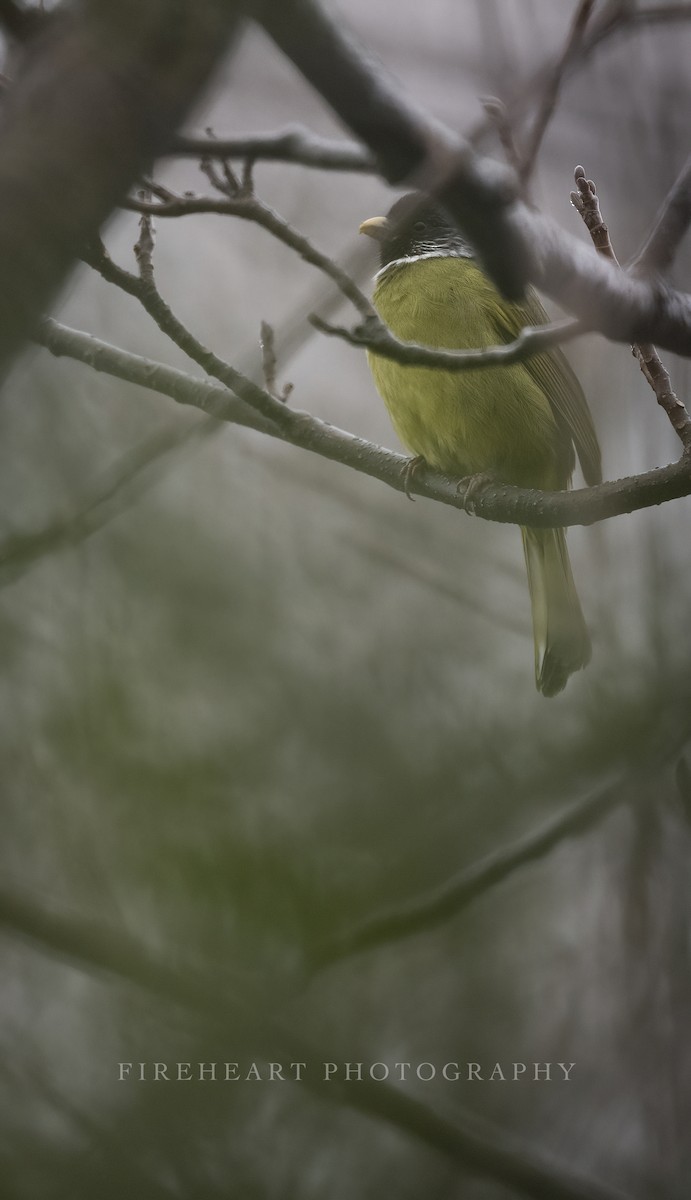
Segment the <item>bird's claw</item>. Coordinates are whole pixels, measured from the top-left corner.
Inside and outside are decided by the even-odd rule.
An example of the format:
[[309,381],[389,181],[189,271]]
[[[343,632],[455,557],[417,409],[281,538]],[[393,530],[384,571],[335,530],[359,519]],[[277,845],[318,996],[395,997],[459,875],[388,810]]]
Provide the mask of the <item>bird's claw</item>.
[[479,472],[462,478],[457,485],[456,493],[463,496],[463,508],[468,514],[473,514],[475,510],[475,499],[488,487],[492,486],[496,481],[495,477],[489,472]]
[[418,469],[425,464],[424,456],[418,455],[408,459],[402,470],[403,482],[403,486],[405,494],[409,500],[414,501],[414,497],[410,491],[411,484]]

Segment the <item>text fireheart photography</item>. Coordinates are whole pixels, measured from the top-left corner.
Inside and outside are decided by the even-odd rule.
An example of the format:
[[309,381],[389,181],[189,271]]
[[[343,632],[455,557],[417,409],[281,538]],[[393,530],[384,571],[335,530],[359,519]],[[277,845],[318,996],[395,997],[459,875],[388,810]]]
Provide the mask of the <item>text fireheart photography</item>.
[[117,1067],[119,1081],[180,1083],[189,1082],[300,1082],[309,1077],[318,1078],[323,1082],[347,1083],[368,1080],[375,1082],[395,1082],[444,1080],[451,1083],[516,1083],[522,1081],[537,1083],[570,1083],[576,1063],[572,1062],[439,1062],[334,1062],[324,1061],[320,1063],[236,1061],[214,1062],[151,1062],[118,1062]]

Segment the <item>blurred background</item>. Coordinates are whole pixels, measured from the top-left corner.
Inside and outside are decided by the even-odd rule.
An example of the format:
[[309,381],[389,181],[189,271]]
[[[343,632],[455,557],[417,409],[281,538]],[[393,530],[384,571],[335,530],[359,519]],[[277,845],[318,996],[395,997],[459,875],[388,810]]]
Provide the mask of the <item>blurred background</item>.
[[[690,735],[689,499],[568,533],[573,565],[594,645],[592,665],[551,702],[535,693],[528,594],[518,533],[421,500],[414,504],[369,478],[238,427],[220,427],[164,398],[33,349],[13,371],[0,412],[0,624],[5,887],[49,910],[131,935],[154,955],[219,979],[237,970],[296,1031],[308,1031],[329,1061],[576,1062],[569,1082],[410,1082],[411,1090],[440,1111],[470,1110],[560,1161],[638,1196],[687,1197],[691,1108],[688,823],[683,751]],[[119,1061],[262,1061],[263,1044],[231,1021],[222,1031],[168,1001],[5,936],[1,1086],[3,1193],[16,1199],[83,1195],[161,1197],[450,1197],[501,1200],[514,1192],[459,1169],[403,1133],[289,1084],[118,1082]],[[221,216],[157,221],[155,264],[160,292],[194,334],[233,364],[260,378],[259,322],[275,327],[280,381],[295,384],[290,403],[371,440],[399,449],[361,352],[315,333],[305,318],[311,310],[353,319],[328,282],[257,226]],[[623,262],[636,252],[688,152],[690,21],[639,25],[602,43],[566,80],[538,162],[535,200],[573,236],[588,238],[568,199],[577,162],[596,183],[615,247]],[[574,6],[541,0],[347,0],[341,18],[418,103],[461,132],[482,120],[481,96],[512,97],[561,52]],[[602,791],[617,798],[598,822],[527,865],[443,924],[308,971],[313,949],[383,909],[422,896],[466,865],[514,841],[581,798]],[[592,336],[567,347],[594,413],[608,479],[676,459],[679,445],[628,349]],[[347,136],[291,65],[251,26],[189,123],[190,132],[253,133],[298,122],[327,137]],[[258,162],[256,193],[370,287],[377,248],[358,244],[358,224],[388,208],[395,195],[374,177]],[[55,315],[127,350],[198,373],[130,299],[80,267]],[[152,451],[94,533],[22,559],[17,545],[86,509],[144,446]],[[122,213],[104,234],[112,256],[132,270],[138,218]],[[179,190],[209,191],[194,161],[165,161],[155,178]],[[689,402],[689,363],[665,356],[677,392]],[[688,289],[689,247],[676,261],[672,282]],[[502,156],[491,134],[481,149]]]

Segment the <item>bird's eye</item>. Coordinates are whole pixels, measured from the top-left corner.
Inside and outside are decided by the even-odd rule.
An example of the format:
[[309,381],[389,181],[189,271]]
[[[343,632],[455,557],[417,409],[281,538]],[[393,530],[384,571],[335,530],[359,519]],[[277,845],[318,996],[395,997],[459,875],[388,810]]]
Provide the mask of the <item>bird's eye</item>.
[[426,225],[424,221],[418,220],[413,225],[413,231],[417,233],[423,233],[426,229]]

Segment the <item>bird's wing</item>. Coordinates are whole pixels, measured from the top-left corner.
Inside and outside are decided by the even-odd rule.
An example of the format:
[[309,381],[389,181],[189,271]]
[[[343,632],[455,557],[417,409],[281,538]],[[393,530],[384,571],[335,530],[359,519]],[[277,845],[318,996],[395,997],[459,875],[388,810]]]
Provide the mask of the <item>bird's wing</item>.
[[[548,353],[531,356],[525,360],[524,367],[549,399],[556,420],[576,449],[586,483],[592,485],[602,481],[601,453],[590,410],[580,384],[562,351],[557,346]],[[501,310],[496,306],[497,329],[506,340],[514,340],[524,325],[539,326],[550,320],[538,297],[531,289],[522,304],[502,303]]]

